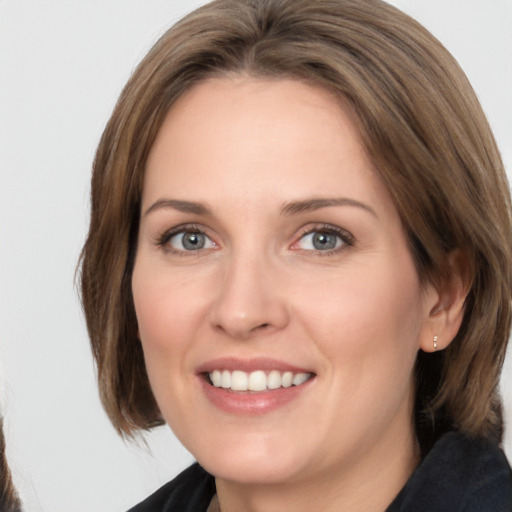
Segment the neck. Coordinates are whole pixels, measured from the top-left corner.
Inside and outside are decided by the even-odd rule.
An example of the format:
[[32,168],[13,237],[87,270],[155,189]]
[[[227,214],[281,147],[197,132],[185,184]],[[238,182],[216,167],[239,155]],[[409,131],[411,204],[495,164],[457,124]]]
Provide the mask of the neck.
[[221,512],[235,512],[241,510],[249,512],[262,512],[270,510],[274,512],[310,512],[311,510],[355,512],[369,512],[384,511],[405,484],[419,462],[419,451],[412,428],[410,438],[384,439],[376,445],[348,463],[305,479],[297,479],[283,483],[261,484],[247,484],[220,479],[216,479],[217,491]]

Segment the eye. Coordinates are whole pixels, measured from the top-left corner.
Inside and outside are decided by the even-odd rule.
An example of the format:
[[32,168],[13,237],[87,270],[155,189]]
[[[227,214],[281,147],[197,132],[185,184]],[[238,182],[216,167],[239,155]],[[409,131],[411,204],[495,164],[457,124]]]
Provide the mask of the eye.
[[347,232],[339,228],[328,227],[311,230],[304,234],[295,245],[295,248],[302,250],[324,252],[335,251],[344,247],[347,246],[353,245],[353,237]]
[[160,244],[173,252],[189,252],[198,251],[204,249],[210,249],[216,247],[215,243],[204,233],[202,231],[195,229],[183,229],[177,232],[175,231],[167,234],[161,239]]

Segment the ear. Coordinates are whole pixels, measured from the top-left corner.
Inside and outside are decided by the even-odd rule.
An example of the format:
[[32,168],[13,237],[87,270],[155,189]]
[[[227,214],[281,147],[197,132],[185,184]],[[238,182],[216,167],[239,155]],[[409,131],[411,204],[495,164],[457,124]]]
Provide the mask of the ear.
[[464,316],[465,306],[465,301],[471,285],[470,270],[467,258],[462,250],[457,249],[448,254],[449,275],[436,287],[430,284],[426,294],[426,317],[420,339],[420,348],[425,352],[433,352],[447,348],[459,331]]

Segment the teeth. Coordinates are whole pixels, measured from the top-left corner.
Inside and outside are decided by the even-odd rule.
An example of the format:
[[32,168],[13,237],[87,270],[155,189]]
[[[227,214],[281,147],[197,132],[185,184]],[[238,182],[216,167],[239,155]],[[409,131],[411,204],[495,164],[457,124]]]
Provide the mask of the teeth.
[[293,377],[293,373],[291,372],[285,372],[282,377],[282,386],[286,388],[290,387],[292,385]]
[[267,379],[266,374],[262,371],[255,371],[250,374],[248,380],[248,388],[253,391],[264,391],[267,387]]
[[309,377],[309,374],[305,373],[299,373],[295,375],[294,375],[292,380],[292,384],[295,386],[297,386],[307,381]]
[[220,371],[218,370],[216,370],[210,373],[210,378],[212,382],[215,387],[221,387],[222,383],[222,375]]
[[209,373],[210,380],[214,387],[219,387],[236,391],[262,391],[301,385],[311,377],[311,373],[295,373],[288,371],[282,373],[276,370],[272,370],[268,374],[261,370],[256,371],[249,373],[237,370],[231,372],[227,370],[215,370]]
[[237,391],[248,391],[248,377],[246,373],[241,371],[233,371],[231,375],[231,389]]
[[274,370],[272,371],[271,371],[267,377],[267,388],[272,390],[281,387],[282,380],[281,375],[279,371]]
[[231,374],[229,371],[225,370],[224,370],[221,375],[221,380],[220,387],[225,388],[230,388],[231,386]]

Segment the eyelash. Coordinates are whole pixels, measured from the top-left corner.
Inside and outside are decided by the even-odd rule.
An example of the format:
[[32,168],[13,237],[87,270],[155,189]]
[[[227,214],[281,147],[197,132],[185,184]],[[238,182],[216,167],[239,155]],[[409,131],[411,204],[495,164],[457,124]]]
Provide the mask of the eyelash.
[[[304,250],[304,252],[313,252],[319,256],[329,256],[343,251],[350,247],[354,246],[356,241],[353,235],[348,231],[342,228],[332,225],[324,224],[306,228],[300,235],[297,240],[293,245],[297,244],[308,235],[315,233],[323,233],[337,236],[342,241],[342,245],[329,250]],[[302,249],[295,249],[300,251]]]
[[[302,231],[296,241],[292,245],[296,245],[308,235],[315,233],[323,233],[337,236],[341,240],[342,245],[329,250],[307,250],[299,248],[295,250],[311,253],[322,256],[328,256],[342,251],[355,245],[355,239],[353,235],[346,230],[336,226],[324,224],[306,228]],[[178,226],[162,233],[156,240],[156,245],[160,247],[166,252],[182,256],[190,256],[196,254],[200,251],[184,251],[174,249],[167,244],[173,237],[182,233],[194,233],[201,234],[211,239],[207,234],[205,230],[199,226],[194,224],[187,224]]]
[[180,256],[189,256],[196,255],[193,253],[197,253],[200,251],[187,251],[177,250],[168,245],[169,241],[175,236],[181,234],[188,233],[201,234],[209,238],[205,230],[197,225],[191,224],[187,224],[185,225],[181,225],[164,232],[158,237],[156,241],[156,245],[163,249],[165,252]]

